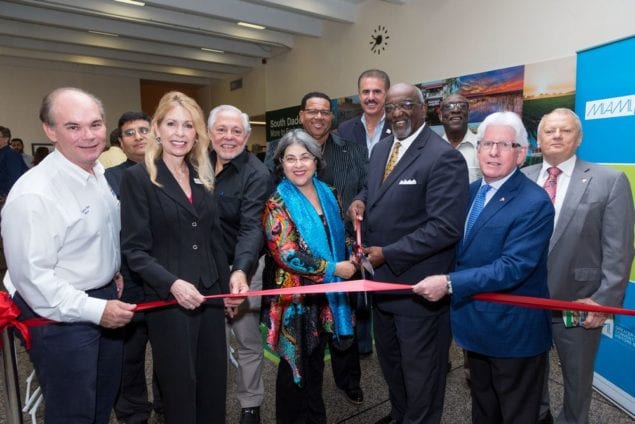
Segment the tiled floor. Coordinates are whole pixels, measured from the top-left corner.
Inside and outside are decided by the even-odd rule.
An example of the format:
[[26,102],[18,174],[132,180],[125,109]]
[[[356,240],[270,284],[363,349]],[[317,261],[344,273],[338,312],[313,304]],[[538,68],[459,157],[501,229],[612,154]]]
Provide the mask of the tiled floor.
[[[336,388],[334,384],[329,364],[325,367],[324,394],[328,417],[328,423],[364,424],[371,423],[388,414],[390,409],[386,386],[379,370],[376,355],[362,360],[362,386],[365,397],[364,404],[357,406],[350,404]],[[464,380],[461,351],[453,346],[451,352],[452,368],[448,375],[443,422],[449,424],[470,423],[470,400],[469,391]],[[631,418],[597,393],[594,393],[590,420],[591,424],[620,424],[635,423]],[[266,391],[264,403],[261,410],[263,424],[275,423],[275,395],[273,390],[277,366],[265,359],[264,374]],[[227,409],[227,423],[235,424],[239,423],[240,407],[235,396],[235,369],[230,365],[228,386]],[[551,398],[554,405],[558,405],[562,398],[562,379],[557,366],[557,357],[552,353],[550,382]],[[21,349],[18,355],[22,382],[31,369],[26,355]],[[0,386],[0,424],[7,424],[4,384]],[[158,423],[163,422],[153,416],[150,423]],[[25,423],[30,423],[30,418],[25,416]],[[111,422],[116,423],[114,417]]]

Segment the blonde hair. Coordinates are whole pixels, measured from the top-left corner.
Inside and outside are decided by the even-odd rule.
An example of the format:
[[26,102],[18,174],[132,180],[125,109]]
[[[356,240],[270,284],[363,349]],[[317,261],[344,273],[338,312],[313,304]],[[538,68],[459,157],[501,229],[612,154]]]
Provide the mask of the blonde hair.
[[208,191],[212,191],[214,187],[214,173],[211,166],[208,149],[209,145],[209,140],[206,129],[204,117],[202,110],[195,100],[180,92],[173,91],[165,94],[161,99],[154,114],[151,125],[152,129],[152,134],[155,140],[148,143],[145,154],[145,163],[152,183],[158,186],[162,186],[157,181],[157,172],[156,161],[162,157],[163,152],[163,148],[161,144],[157,139],[157,129],[169,111],[177,106],[181,106],[191,114],[198,142],[194,144],[191,150],[185,157],[186,162],[192,165],[203,185]]

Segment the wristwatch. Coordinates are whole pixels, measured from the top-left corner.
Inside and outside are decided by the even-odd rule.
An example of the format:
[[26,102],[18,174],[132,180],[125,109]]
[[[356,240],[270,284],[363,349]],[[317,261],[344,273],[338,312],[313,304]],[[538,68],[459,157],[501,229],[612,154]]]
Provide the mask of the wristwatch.
[[449,273],[447,276],[446,274],[447,284],[447,290],[448,294],[452,294],[452,283]]

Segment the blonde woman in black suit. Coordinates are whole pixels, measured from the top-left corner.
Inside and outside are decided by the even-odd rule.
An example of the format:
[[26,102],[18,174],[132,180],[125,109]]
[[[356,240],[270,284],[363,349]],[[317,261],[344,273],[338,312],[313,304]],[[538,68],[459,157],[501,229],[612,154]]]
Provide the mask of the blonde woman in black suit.
[[[161,300],[176,299],[178,305],[146,313],[150,341],[153,349],[153,359],[162,393],[166,422],[171,423],[204,423],[225,422],[226,346],[224,328],[224,309],[222,300],[205,302],[204,295],[228,292],[228,264],[220,243],[222,237],[217,207],[212,194],[214,178],[208,157],[208,139],[202,111],[194,100],[179,92],[169,92],[161,99],[153,118],[152,129],[155,140],[147,145],[145,163],[130,167],[123,176],[121,187],[122,232],[122,250],[132,271],[138,273],[143,280],[146,300]],[[248,287],[235,287],[234,292],[247,291]]]

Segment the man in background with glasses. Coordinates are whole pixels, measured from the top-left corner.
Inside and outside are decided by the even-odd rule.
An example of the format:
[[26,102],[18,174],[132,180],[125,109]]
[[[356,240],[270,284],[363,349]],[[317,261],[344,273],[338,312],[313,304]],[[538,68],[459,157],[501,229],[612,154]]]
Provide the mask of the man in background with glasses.
[[[463,157],[425,124],[427,108],[421,91],[413,85],[401,83],[391,86],[387,93],[385,110],[393,135],[380,141],[374,148],[370,159],[367,183],[352,203],[348,211],[350,218],[363,217],[365,253],[375,270],[374,279],[383,282],[416,283],[428,275],[445,274],[453,270],[456,244],[462,236],[468,197],[468,173]],[[397,292],[393,293],[379,292],[373,294],[373,311],[375,344],[381,368],[389,389],[391,408],[390,414],[376,422],[380,424],[401,423],[416,424],[439,423],[442,417],[450,339],[449,298],[439,303],[431,303],[412,293]]]
[[462,154],[468,166],[469,179],[470,183],[475,181],[481,177],[481,174],[476,152],[478,138],[468,127],[469,105],[468,99],[459,94],[452,94],[443,99],[440,106],[439,117],[443,125],[445,131],[443,138]]
[[[146,348],[148,341],[148,330],[143,313],[136,313],[131,321],[124,329],[124,352],[121,385],[119,395],[114,407],[115,414],[120,423],[140,423],[145,422],[149,419],[153,409],[159,414],[162,410],[160,394],[157,381],[153,374],[153,403],[148,400],[145,366]],[[113,192],[119,198],[121,179],[126,169],[144,161],[145,151],[150,131],[151,117],[145,113],[131,111],[123,113],[118,121],[117,131],[119,144],[126,157],[126,161],[105,171],[105,176]],[[142,303],[144,300],[143,281],[127,267],[126,258],[122,256],[121,274],[124,280],[124,287],[121,300],[131,303]]]
[[[322,157],[325,163],[324,168],[318,170],[318,179],[334,187],[341,201],[343,212],[347,209],[356,194],[360,192],[365,182],[367,169],[368,157],[366,146],[348,141],[331,132],[333,120],[332,103],[330,97],[320,92],[311,92],[302,97],[299,117],[305,131],[318,141],[322,149]],[[360,384],[361,372],[357,340],[353,340],[351,346],[343,349],[334,345],[333,340],[329,340],[329,347],[334,378],[336,385],[345,395],[347,400],[354,404],[362,404],[364,397]],[[269,143],[265,163],[273,173],[274,165],[273,159],[279,140],[275,140]],[[346,222],[347,231],[352,234],[352,223]]]
[[547,359],[551,342],[550,313],[545,310],[497,304],[473,299],[474,294],[493,292],[547,298],[547,258],[549,241],[553,227],[554,210],[546,193],[517,168],[524,162],[528,146],[527,133],[519,116],[512,112],[497,112],[486,117],[479,127],[478,157],[483,178],[470,185],[471,202],[465,226],[465,234],[457,249],[456,271],[425,278],[414,287],[414,292],[433,303],[451,297],[451,312],[452,333],[458,345],[467,350],[471,375],[472,423],[479,424],[502,423],[535,424],[537,420]]

